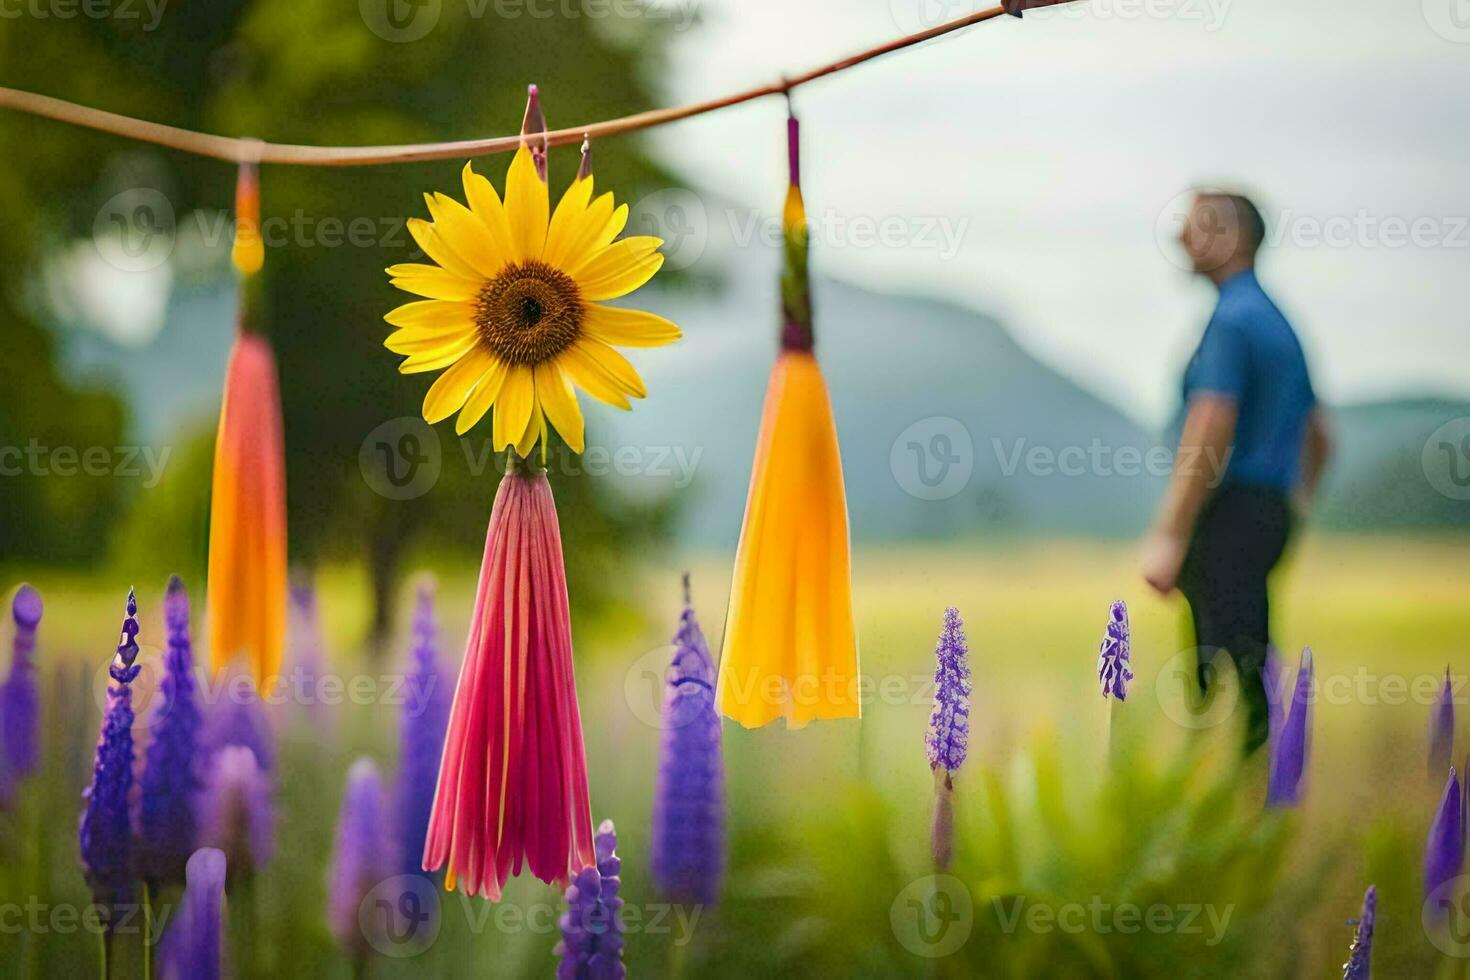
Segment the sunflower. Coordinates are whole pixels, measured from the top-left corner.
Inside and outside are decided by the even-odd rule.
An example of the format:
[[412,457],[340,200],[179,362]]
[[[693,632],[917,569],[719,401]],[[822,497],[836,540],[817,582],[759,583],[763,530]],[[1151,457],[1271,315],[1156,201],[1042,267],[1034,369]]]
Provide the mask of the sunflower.
[[523,144],[509,167],[503,204],[489,180],[466,165],[461,176],[468,207],[443,193],[425,194],[432,221],[408,219],[409,232],[433,265],[407,262],[386,269],[394,286],[425,299],[401,306],[384,317],[395,328],[384,346],[406,357],[398,369],[404,374],[444,370],[427,392],[423,406],[424,419],[433,424],[459,412],[455,432],[464,434],[494,408],[492,431],[496,451],[512,445],[523,458],[545,434],[548,420],[573,451],[584,449],[584,423],[575,388],[622,409],[647,392],[635,369],[613,346],[658,347],[682,336],[675,324],[651,313],[603,305],[644,285],[662,265],[661,239],[651,236],[617,237],[627,222],[628,205],[615,205],[611,192],[594,197],[592,176],[577,177],[551,213],[547,184],[539,176],[530,151]]

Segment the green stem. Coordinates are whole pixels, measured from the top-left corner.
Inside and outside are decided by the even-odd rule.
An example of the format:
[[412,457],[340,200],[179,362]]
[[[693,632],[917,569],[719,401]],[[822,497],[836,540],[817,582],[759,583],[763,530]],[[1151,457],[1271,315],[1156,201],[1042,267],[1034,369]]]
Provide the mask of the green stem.
[[143,915],[144,923],[143,942],[143,980],[151,980],[152,974],[152,968],[151,955],[153,943],[153,920],[151,908],[152,884],[146,880],[143,884]]

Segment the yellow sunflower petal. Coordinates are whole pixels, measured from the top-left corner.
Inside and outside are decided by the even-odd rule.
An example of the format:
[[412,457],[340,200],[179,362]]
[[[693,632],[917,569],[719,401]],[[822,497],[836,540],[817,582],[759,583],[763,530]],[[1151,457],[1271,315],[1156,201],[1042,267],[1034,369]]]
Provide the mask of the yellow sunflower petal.
[[532,390],[533,398],[532,408],[527,426],[521,437],[517,442],[515,447],[518,454],[523,457],[528,457],[537,440],[544,436],[546,425],[542,410],[535,398],[534,386]]
[[476,309],[471,303],[436,300],[422,300],[408,303],[389,312],[384,318],[388,323],[401,328],[415,328],[422,327],[437,328],[454,324],[472,324]]
[[461,346],[467,337],[472,337],[474,329],[471,325],[438,331],[418,330],[397,330],[384,340],[384,346],[393,352],[406,355],[424,354]]
[[529,149],[522,144],[511,164],[507,176],[505,208],[508,220],[512,246],[511,259],[518,261],[540,259],[545,246],[549,215],[549,201],[547,185],[538,175]]
[[627,219],[628,209],[626,205],[615,205],[613,196],[609,191],[592,200],[576,226],[570,229],[559,259],[560,267],[567,268],[580,264],[597,251],[611,242],[621,230]]
[[594,301],[612,299],[628,294],[643,285],[656,273],[663,263],[664,257],[660,252],[652,252],[628,266],[623,267],[616,273],[594,281],[578,281],[584,299]]
[[413,354],[400,363],[398,370],[403,374],[423,373],[444,368],[454,363],[474,346],[478,341],[478,337],[472,334],[451,346],[429,352]]
[[633,397],[640,398],[646,397],[647,391],[639,375],[632,365],[621,353],[604,343],[584,337],[572,345],[582,352],[591,357],[620,390]]
[[535,366],[534,375],[538,402],[551,424],[574,452],[581,453],[584,449],[584,420],[573,389],[569,380],[556,360]]
[[479,422],[494,403],[500,392],[510,367],[503,361],[496,359],[495,364],[475,388],[460,413],[455,426],[456,434],[463,435]]
[[618,241],[591,255],[579,265],[567,268],[567,273],[580,282],[595,282],[612,277],[629,270],[655,251],[663,244],[662,240],[654,236],[632,236]]
[[676,341],[682,336],[680,329],[670,321],[653,313],[596,304],[588,304],[582,326],[585,335],[610,345],[633,347],[657,347]]
[[434,221],[434,230],[461,260],[466,263],[483,279],[491,279],[500,272],[506,261],[505,250],[496,246],[485,225],[466,207],[447,195],[438,192],[427,199]]
[[495,450],[499,451],[519,441],[527,428],[535,398],[532,369],[523,363],[510,367],[495,404],[492,435]]
[[497,252],[506,258],[513,252],[507,214],[499,196],[489,179],[473,171],[471,164],[467,162],[462,172],[462,179],[467,201],[473,214],[485,227]]
[[584,340],[564,350],[556,360],[576,386],[603,402],[626,410],[632,407],[623,389],[594,356],[590,355],[583,348],[583,344],[589,342]]
[[454,301],[467,301],[476,297],[484,283],[469,280],[435,266],[409,263],[396,265],[387,270],[389,275],[394,277],[390,282],[397,288],[431,299]]
[[458,256],[436,231],[433,223],[417,218],[408,218],[407,223],[408,231],[427,257],[449,272],[466,279],[478,278],[480,274],[467,262]]
[[483,349],[477,348],[472,350],[435,380],[426,395],[423,405],[423,415],[426,421],[432,424],[441,421],[461,408],[475,386],[494,363],[493,355]]
[[587,210],[593,188],[593,177],[575,179],[559,202],[551,218],[542,259],[554,267],[566,267],[561,261],[567,246],[580,229]]

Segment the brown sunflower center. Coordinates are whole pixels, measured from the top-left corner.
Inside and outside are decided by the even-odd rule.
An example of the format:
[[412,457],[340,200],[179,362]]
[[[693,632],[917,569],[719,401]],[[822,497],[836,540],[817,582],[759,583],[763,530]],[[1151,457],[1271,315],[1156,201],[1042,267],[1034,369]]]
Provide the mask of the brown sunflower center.
[[575,281],[565,273],[535,260],[507,266],[499,275],[484,286],[477,297],[475,319],[482,343],[502,360],[511,364],[536,364],[550,360],[574,343],[580,335],[585,308]]

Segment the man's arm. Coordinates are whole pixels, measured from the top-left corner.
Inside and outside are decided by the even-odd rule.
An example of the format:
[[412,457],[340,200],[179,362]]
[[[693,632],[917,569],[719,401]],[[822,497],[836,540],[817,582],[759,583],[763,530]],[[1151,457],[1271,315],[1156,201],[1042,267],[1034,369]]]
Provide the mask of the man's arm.
[[1299,479],[1294,502],[1298,514],[1305,514],[1315,497],[1321,476],[1333,452],[1332,434],[1324,410],[1318,405],[1309,415],[1303,444]]
[[1153,527],[1145,540],[1143,552],[1143,573],[1149,584],[1163,596],[1173,591],[1196,522],[1209,493],[1223,476],[1233,444],[1239,410],[1234,398],[1202,391],[1191,399],[1181,437],[1173,473]]

